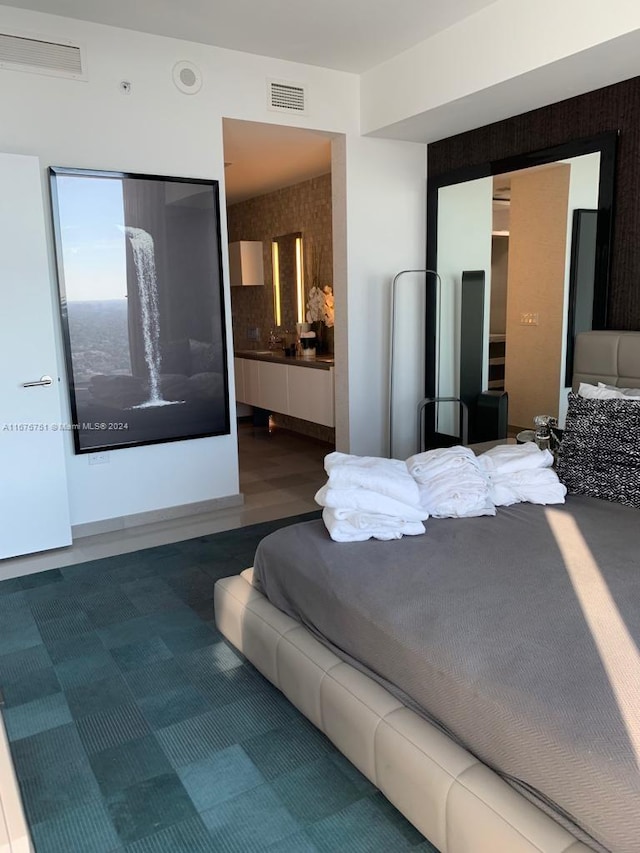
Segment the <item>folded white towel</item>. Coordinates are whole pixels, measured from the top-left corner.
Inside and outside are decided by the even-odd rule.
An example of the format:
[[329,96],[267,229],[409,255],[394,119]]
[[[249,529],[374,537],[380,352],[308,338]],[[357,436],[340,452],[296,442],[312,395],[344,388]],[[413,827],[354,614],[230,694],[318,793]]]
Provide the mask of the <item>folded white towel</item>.
[[403,522],[398,519],[378,514],[369,514],[346,510],[338,510],[325,507],[322,514],[325,525],[332,539],[338,542],[360,542],[373,538],[384,541],[399,539],[404,535],[419,535],[425,533],[425,528],[422,522]]
[[499,445],[482,454],[478,458],[478,462],[481,469],[490,473],[506,474],[510,472],[541,469],[551,467],[553,463],[553,456],[549,450],[540,450],[534,442],[526,442],[519,445]]
[[435,476],[445,472],[452,472],[458,469],[478,468],[477,458],[471,449],[463,446],[456,446],[452,447],[436,449],[413,455],[405,461],[409,472],[418,483],[425,483]]
[[525,470],[500,474],[492,473],[488,476],[490,496],[496,506],[507,506],[524,501],[543,505],[565,503],[566,488],[560,481],[555,471],[549,468]]
[[377,492],[362,488],[338,489],[331,488],[329,484],[325,484],[315,495],[315,501],[321,506],[334,509],[355,510],[363,512],[391,516],[405,522],[415,522],[424,520],[428,517],[428,513],[421,509],[417,501],[414,505],[409,505]]
[[456,518],[471,517],[496,514],[495,506],[490,496],[489,486],[485,477],[479,472],[474,472],[477,477],[458,476],[447,474],[442,474],[431,479],[428,483],[419,485],[421,506],[432,516],[438,518]]
[[419,500],[417,484],[407,470],[405,463],[401,460],[362,456],[334,452],[325,456],[324,465],[329,478],[328,485],[333,489],[365,488],[410,505],[417,505]]

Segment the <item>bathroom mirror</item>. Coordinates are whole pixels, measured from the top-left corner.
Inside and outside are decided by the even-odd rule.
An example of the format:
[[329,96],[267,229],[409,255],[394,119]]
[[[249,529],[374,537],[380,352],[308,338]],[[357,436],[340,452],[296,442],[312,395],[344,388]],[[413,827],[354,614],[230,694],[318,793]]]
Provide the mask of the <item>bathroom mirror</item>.
[[304,321],[305,302],[304,279],[303,237],[301,231],[274,237],[272,241],[272,260],[274,311],[274,325],[295,331],[295,323]]

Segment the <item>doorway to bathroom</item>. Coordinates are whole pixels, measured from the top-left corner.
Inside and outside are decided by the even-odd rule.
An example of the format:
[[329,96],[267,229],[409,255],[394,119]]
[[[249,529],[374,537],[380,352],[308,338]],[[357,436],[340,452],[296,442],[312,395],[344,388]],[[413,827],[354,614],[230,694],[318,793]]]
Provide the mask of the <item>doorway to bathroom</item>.
[[249,508],[285,515],[317,509],[312,497],[325,480],[323,459],[335,446],[333,247],[331,155],[331,135],[304,129],[224,118],[223,127],[226,202],[240,479],[240,489]]

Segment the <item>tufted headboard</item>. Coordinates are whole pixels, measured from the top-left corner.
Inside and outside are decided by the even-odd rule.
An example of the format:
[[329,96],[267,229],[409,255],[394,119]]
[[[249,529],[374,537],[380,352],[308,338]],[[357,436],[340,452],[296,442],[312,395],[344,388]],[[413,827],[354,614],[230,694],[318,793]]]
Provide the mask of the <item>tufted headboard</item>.
[[600,331],[583,332],[577,335],[575,344],[574,367],[572,388],[576,392],[580,382],[595,384],[602,382],[609,385],[631,388],[640,387],[640,331]]

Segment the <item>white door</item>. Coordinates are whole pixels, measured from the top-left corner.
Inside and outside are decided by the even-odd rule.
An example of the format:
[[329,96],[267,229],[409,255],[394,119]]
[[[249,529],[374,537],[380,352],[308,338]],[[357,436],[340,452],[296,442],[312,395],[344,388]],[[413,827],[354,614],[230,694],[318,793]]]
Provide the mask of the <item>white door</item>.
[[[64,434],[59,428],[61,421],[60,390],[54,336],[54,306],[47,253],[40,167],[38,158],[0,153],[0,559],[63,546],[72,543],[64,455]],[[39,381],[48,375],[52,383],[25,387],[25,383]]]
[[[437,396],[459,396],[461,300],[462,272],[466,270],[485,270],[485,305],[484,328],[485,353],[483,360],[483,387],[487,388],[488,374],[488,343],[491,277],[491,244],[493,179],[489,177],[439,188],[438,199],[437,267],[442,280],[440,295],[437,347]],[[448,403],[438,406],[438,431],[451,436],[459,435],[457,406]]]

